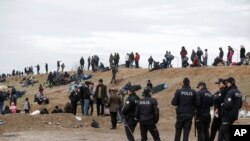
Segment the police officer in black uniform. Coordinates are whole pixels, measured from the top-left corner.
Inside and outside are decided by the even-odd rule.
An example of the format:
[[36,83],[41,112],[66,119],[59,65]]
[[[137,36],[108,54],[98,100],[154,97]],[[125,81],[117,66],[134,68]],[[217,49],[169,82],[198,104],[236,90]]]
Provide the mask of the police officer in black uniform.
[[127,137],[129,141],[134,141],[134,138],[133,133],[138,122],[136,119],[135,112],[137,105],[137,104],[140,99],[136,94],[134,90],[135,89],[129,88],[128,89],[128,95],[129,95],[122,109],[122,111],[124,118],[125,129]]
[[220,128],[218,141],[230,141],[230,131],[229,126],[234,124],[233,123],[238,119],[239,110],[242,106],[242,97],[241,93],[238,89],[235,83],[235,79],[233,77],[229,77],[226,81],[228,87],[228,91],[222,104],[222,123]]
[[219,78],[217,82],[214,83],[217,84],[219,89],[213,96],[214,110],[214,115],[213,120],[211,126],[211,130],[210,141],[214,141],[214,139],[216,135],[217,131],[219,131],[221,123],[222,112],[220,111],[222,111],[221,104],[224,102],[225,96],[227,92],[227,87],[225,83],[225,80],[221,78]]
[[159,120],[159,112],[157,100],[151,97],[152,93],[152,91],[150,87],[146,87],[143,92],[145,97],[141,100],[139,102],[136,111],[136,117],[140,122],[141,137],[142,137],[141,141],[147,141],[147,132],[149,131],[153,137],[155,141],[160,141],[160,138],[158,130],[156,126]]
[[192,119],[195,113],[195,108],[199,106],[199,99],[195,90],[191,89],[190,85],[190,81],[188,78],[184,78],[183,83],[183,85],[182,89],[177,90],[171,103],[173,104],[171,105],[177,106],[176,110],[177,118],[175,128],[176,126],[175,141],[180,141],[182,130],[184,130],[183,137],[183,141],[188,141],[190,131],[192,124]]
[[200,106],[197,107],[196,111],[195,122],[198,133],[198,141],[209,141],[209,129],[211,120],[210,109],[213,105],[213,98],[211,93],[207,90],[206,83],[204,82],[199,82],[198,86],[196,87],[200,90],[197,93],[200,100]]

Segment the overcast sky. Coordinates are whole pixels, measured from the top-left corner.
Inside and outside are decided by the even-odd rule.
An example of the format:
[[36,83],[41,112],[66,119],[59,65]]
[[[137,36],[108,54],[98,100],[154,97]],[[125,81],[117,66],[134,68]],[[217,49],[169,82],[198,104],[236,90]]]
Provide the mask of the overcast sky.
[[[225,54],[228,44],[239,50],[242,43],[248,52],[250,49],[250,0],[159,0],[155,1],[151,0],[0,0],[0,7],[0,73],[9,72],[13,69],[23,70],[25,66],[35,65],[40,64],[43,72],[45,62],[49,63],[49,70],[55,69],[57,59],[65,63],[67,69],[75,68],[81,56],[86,57],[95,54],[101,56],[101,61],[107,64],[109,56],[111,52],[119,52],[121,57],[121,61],[124,62],[124,54],[132,51],[141,53],[141,65],[146,66],[148,57],[151,55],[157,60],[162,60],[166,50],[171,51],[175,56],[179,57],[180,48],[184,45],[189,52],[188,56],[190,56],[191,50],[196,49],[199,45],[203,50],[207,47],[209,55],[209,65],[218,54],[218,49],[220,46],[224,48]],[[174,61],[174,65],[177,66],[177,57]],[[233,61],[237,60],[236,53]]]

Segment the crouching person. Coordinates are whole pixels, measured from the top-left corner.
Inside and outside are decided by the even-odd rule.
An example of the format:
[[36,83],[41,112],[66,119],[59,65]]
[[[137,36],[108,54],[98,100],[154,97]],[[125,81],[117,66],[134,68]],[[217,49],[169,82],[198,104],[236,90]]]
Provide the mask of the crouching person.
[[137,118],[140,122],[141,137],[142,137],[141,141],[146,141],[148,140],[147,136],[147,132],[149,131],[153,137],[155,141],[160,141],[159,131],[158,130],[156,126],[159,120],[159,112],[157,100],[151,97],[152,93],[152,90],[148,87],[144,89],[144,91],[145,97],[141,100],[140,100],[136,109],[136,116]]

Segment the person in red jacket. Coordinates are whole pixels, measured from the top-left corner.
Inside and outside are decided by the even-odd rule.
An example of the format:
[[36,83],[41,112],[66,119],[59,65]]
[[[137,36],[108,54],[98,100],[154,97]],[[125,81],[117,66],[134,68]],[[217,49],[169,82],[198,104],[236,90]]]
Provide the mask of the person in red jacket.
[[183,68],[183,63],[186,58],[187,54],[187,51],[183,45],[180,53],[182,62],[182,66]]
[[136,68],[139,68],[139,64],[140,56],[136,51],[135,58],[135,62]]

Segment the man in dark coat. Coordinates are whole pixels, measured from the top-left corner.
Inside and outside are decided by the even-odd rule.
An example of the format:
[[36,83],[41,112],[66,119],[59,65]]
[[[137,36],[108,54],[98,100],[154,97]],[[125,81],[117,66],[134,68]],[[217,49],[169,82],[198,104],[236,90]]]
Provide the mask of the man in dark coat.
[[82,70],[84,67],[85,62],[83,57],[81,57],[80,62],[80,66]]
[[108,105],[111,117],[112,128],[110,129],[116,129],[117,125],[117,113],[122,103],[121,99],[117,94],[118,90],[116,89],[112,89],[111,92],[111,94],[108,100]]
[[246,53],[244,45],[241,45],[240,53],[241,63],[243,63],[246,57],[245,53]]
[[48,74],[48,64],[46,62],[45,66],[46,74]]
[[70,97],[69,95],[70,102],[71,100],[72,112],[75,116],[77,112],[77,104],[80,98],[79,93],[79,88],[77,87],[75,87],[75,90],[71,92]]
[[96,88],[96,89],[94,96],[95,100],[96,98],[97,110],[97,115],[100,116],[104,116],[104,105],[105,105],[108,98],[107,93],[107,88],[104,84],[103,86],[103,80],[101,79],[98,81],[99,83]]

